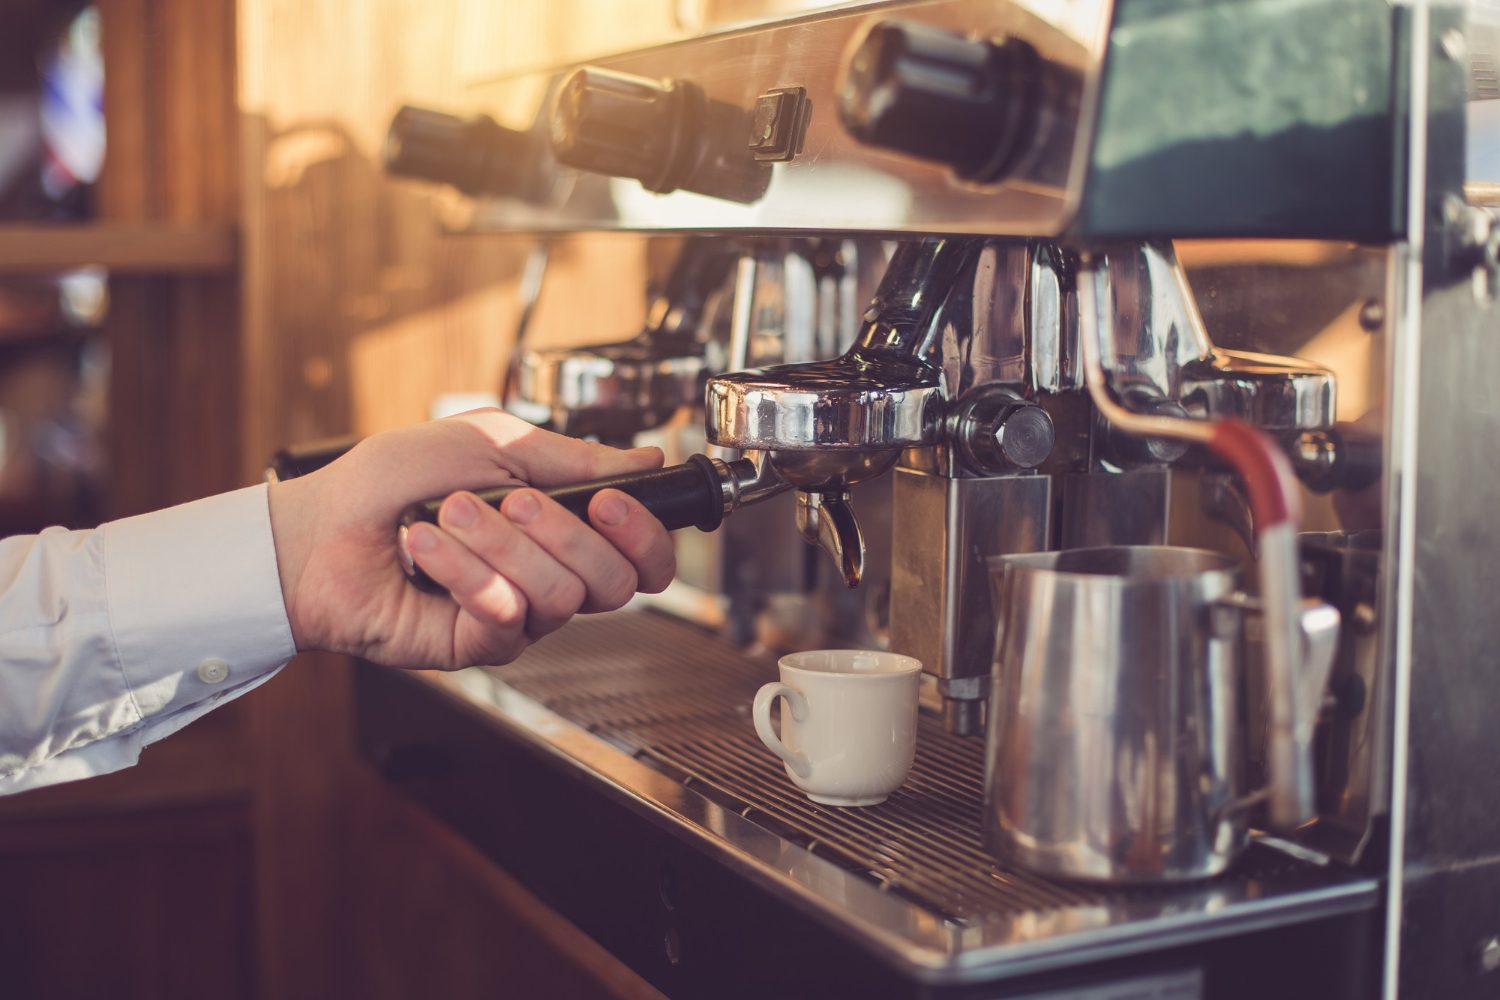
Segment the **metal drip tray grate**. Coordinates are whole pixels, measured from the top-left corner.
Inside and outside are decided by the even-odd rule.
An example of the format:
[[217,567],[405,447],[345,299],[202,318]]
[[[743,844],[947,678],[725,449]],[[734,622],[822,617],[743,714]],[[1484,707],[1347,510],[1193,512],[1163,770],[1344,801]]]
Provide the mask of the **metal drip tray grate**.
[[[998,866],[982,847],[983,742],[949,735],[936,719],[922,715],[914,770],[905,785],[879,806],[847,809],[813,804],[789,782],[778,759],[760,744],[750,723],[750,704],[757,687],[776,676],[774,664],[750,658],[732,646],[687,624],[648,613],[624,612],[576,621],[545,639],[512,664],[492,671],[507,685],[763,827],[946,918],[961,921],[1113,902],[1125,895],[1118,891],[1058,883]],[[1301,865],[1285,856],[1258,848],[1236,870],[1239,877],[1257,877]],[[1172,890],[1129,890],[1131,899]]]

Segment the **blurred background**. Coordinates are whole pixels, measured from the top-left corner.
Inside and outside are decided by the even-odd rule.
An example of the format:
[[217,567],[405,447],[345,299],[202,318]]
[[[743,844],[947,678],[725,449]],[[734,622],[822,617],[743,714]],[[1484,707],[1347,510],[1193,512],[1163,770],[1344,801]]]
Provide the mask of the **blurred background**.
[[[464,112],[471,83],[515,68],[676,37],[738,14],[735,3],[411,0],[8,0],[0,6],[0,536],[56,524],[86,526],[258,481],[270,452],[289,442],[368,432],[425,418],[445,398],[483,399],[497,392],[517,308],[512,290],[529,248],[504,237],[447,235],[442,192],[386,179],[377,164],[389,117],[405,101]],[[600,996],[657,995],[442,827],[396,799],[352,752],[348,663],[304,655],[273,682],[146,752],[139,767],[105,778],[0,800],[0,995],[10,1000],[108,995],[133,998]],[[549,325],[612,337],[636,324],[601,294],[550,303]],[[635,246],[608,269],[638,308],[644,258]]]

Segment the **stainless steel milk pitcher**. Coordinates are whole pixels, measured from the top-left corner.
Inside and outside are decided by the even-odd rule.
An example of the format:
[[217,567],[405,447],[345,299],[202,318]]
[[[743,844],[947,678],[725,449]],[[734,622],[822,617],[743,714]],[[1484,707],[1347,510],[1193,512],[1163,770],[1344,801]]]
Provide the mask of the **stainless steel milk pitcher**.
[[[1147,546],[1080,549],[992,558],[989,565],[998,621],[988,732],[985,819],[989,848],[1003,861],[1054,876],[1116,882],[1156,882],[1210,877],[1225,869],[1247,842],[1248,810],[1265,792],[1246,788],[1244,622],[1256,612],[1256,600],[1242,593],[1242,563],[1227,555],[1189,548]],[[1303,652],[1295,697],[1298,726],[1314,725],[1337,642],[1338,614],[1331,606],[1307,602],[1302,607]]]

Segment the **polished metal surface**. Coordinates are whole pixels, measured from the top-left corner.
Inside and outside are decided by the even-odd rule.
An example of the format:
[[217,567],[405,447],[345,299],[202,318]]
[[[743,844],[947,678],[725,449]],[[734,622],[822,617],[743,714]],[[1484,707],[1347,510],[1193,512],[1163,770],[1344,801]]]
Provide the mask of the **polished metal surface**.
[[[863,326],[852,348],[835,359],[725,373],[710,380],[707,395],[706,429],[710,441],[724,447],[764,449],[773,452],[831,452],[824,461],[836,464],[841,458],[860,463],[912,446],[936,443],[940,429],[940,371],[928,355],[939,332],[940,311],[981,250],[980,240],[953,238],[928,238],[899,244],[863,317]],[[783,473],[802,484],[802,478],[783,467]],[[807,481],[807,489],[821,484]],[[836,476],[827,485],[838,486]]]
[[836,927],[924,983],[975,982],[995,975],[1061,967],[1273,925],[1369,908],[1375,900],[1374,883],[1254,847],[1223,879],[1182,887],[1127,889],[1060,883],[997,865],[983,847],[980,822],[984,764],[980,742],[948,735],[931,717],[922,717],[913,776],[884,805],[865,809],[840,809],[815,805],[789,784],[778,760],[760,745],[750,726],[748,707],[758,686],[775,676],[772,662],[751,658],[721,640],[657,615],[628,611],[579,620],[538,644],[510,666],[423,677],[532,745],[598,793],[626,803],[814,919]]
[[[1007,529],[993,527],[1015,511],[991,512],[972,479],[1040,464],[1050,456],[1056,435],[1051,415],[1021,393],[1070,384],[1080,328],[1100,337],[1096,380],[1102,388],[1104,370],[1134,410],[1097,390],[1094,401],[1119,433],[1138,435],[1146,425],[1167,430],[1166,438],[1207,441],[1211,420],[1231,416],[1281,432],[1332,423],[1332,374],[1288,359],[1214,350],[1182,268],[1170,244],[1143,243],[1118,246],[1087,260],[1080,293],[1064,275],[1077,263],[1062,251],[1025,242],[948,239],[904,244],[893,258],[854,348],[833,361],[720,375],[709,383],[707,420],[709,439],[727,447],[769,447],[779,472],[800,489],[838,494],[847,484],[883,473],[903,446],[915,453],[912,472],[946,476],[924,491],[909,481],[897,487],[892,594],[893,640],[918,657],[941,682],[955,732],[978,732],[984,692],[950,684],[987,672],[991,629],[985,556],[1049,548],[1051,517],[1023,516]],[[839,517],[814,517],[822,501],[798,501],[798,527],[804,538],[828,550],[850,584],[859,576],[848,557],[860,533],[841,500],[830,507]],[[1005,423],[1035,415],[1040,430],[1006,453]],[[1149,439],[1144,461],[1176,460],[1184,454]],[[1058,467],[1087,465],[1086,443],[1075,442]],[[987,481],[997,497],[1007,492],[1003,476]],[[1027,308],[1022,290],[1028,287],[1043,299]],[[1148,520],[1167,518],[1166,495]],[[931,461],[917,452],[935,448]]]
[[937,677],[956,734],[980,735],[994,645],[994,618],[986,556],[1046,550],[1052,530],[1053,478],[1031,474],[959,479],[900,467],[894,474],[894,523],[898,526],[897,543],[893,548],[891,591],[891,649],[919,658],[925,671]]
[[796,493],[795,522],[799,534],[803,540],[822,549],[830,556],[847,586],[852,589],[860,584],[863,572],[865,545],[847,490],[816,492],[800,490]]
[[854,345],[837,359],[721,374],[709,380],[705,423],[708,440],[722,447],[765,450],[777,472],[800,491],[796,524],[801,537],[829,552],[849,588],[858,585],[862,572],[864,544],[847,497],[850,486],[887,472],[905,448],[936,443],[942,430],[940,372],[928,358],[942,308],[979,253],[982,245],[974,240],[943,238],[905,242],[896,249],[864,318],[864,324]]
[[[771,165],[769,189],[751,205],[688,193],[652,194],[636,181],[581,172],[566,202],[541,210],[498,199],[479,207],[468,224],[475,229],[786,229],[842,232],[952,232],[999,231],[1019,235],[1052,235],[1063,230],[1080,196],[1109,4],[1104,0],[938,0],[840,9],[738,31],[704,35],[672,45],[598,58],[591,67],[658,81],[686,81],[718,105],[740,109],[746,116],[744,158],[749,161],[749,118],[761,97],[780,88],[803,87],[812,109],[799,156]],[[847,54],[876,23],[894,15],[936,28],[988,38],[1009,37],[1029,44],[1046,66],[1049,86],[1032,146],[1003,184],[977,185],[959,181],[942,165],[860,144],[841,125],[837,116]],[[551,111],[544,101],[569,67],[493,81],[470,89],[472,101],[504,123],[529,123]]]
[[1124,472],[1101,472],[1081,473],[1058,477],[1062,500],[1058,538],[1061,549],[1127,545],[1162,545],[1172,543],[1171,529],[1174,470],[1164,464]]
[[718,446],[796,452],[830,449],[852,452],[874,450],[896,452],[907,446],[935,443],[939,427],[941,396],[934,373],[910,371],[893,365],[859,365],[837,359],[828,361],[727,375],[710,380],[707,401],[710,438]]
[[[512,411],[564,433],[628,443],[636,434],[662,425],[684,407],[701,408],[708,375],[757,365],[808,362],[833,357],[849,346],[858,331],[857,314],[873,285],[868,272],[881,255],[874,241],[774,237],[718,239],[699,236],[678,241],[673,267],[647,305],[645,328],[627,340],[601,344],[525,350],[519,337],[505,396]],[[540,292],[539,281],[528,297],[533,305]]]
[[[1268,733],[1265,750],[1270,774],[1267,813],[1275,830],[1288,833],[1312,817],[1314,808],[1310,746],[1312,721],[1303,717],[1304,704],[1297,700],[1304,680],[1315,666],[1326,677],[1327,664],[1317,663],[1298,635],[1297,614],[1300,598],[1296,541],[1299,513],[1295,480],[1290,464],[1270,437],[1236,422],[1139,412],[1115,399],[1105,358],[1110,356],[1116,336],[1114,303],[1119,291],[1109,276],[1113,264],[1107,258],[1085,255],[1077,273],[1080,340],[1088,393],[1097,410],[1114,427],[1134,437],[1174,440],[1205,447],[1233,466],[1253,496],[1268,498],[1255,512],[1256,565],[1263,620],[1264,682]],[[1184,305],[1191,305],[1191,295],[1181,268],[1172,268]],[[1238,444],[1228,449],[1219,449],[1225,430],[1233,430]],[[1200,323],[1194,306],[1191,319]]]
[[1193,364],[1210,360],[1214,348],[1198,310],[1196,300],[1170,243],[1145,242],[1111,247],[1091,261],[1101,317],[1100,332],[1101,366],[1110,373],[1112,386],[1121,396],[1143,391],[1150,398],[1181,399],[1183,375]]
[[708,373],[702,345],[693,342],[669,344],[638,338],[623,342],[582,348],[567,348],[526,351],[520,359],[515,391],[522,406],[542,408],[555,430],[575,436],[596,436],[610,441],[629,442],[638,432],[660,425],[684,406],[697,405]]
[[[991,558],[993,593],[999,616],[988,740],[986,827],[989,844],[1002,860],[1053,876],[1123,883],[1199,879],[1223,871],[1246,845],[1250,807],[1263,796],[1248,788],[1240,699],[1244,687],[1242,571],[1238,560],[1219,553],[1174,547],[1149,546],[1085,549]],[[1301,624],[1309,651],[1294,696],[1309,730],[1331,665],[1338,618],[1331,606],[1305,610]]]
[[1215,347],[1173,246],[1150,241],[1110,249],[1089,258],[1087,280],[1079,286],[1093,290],[1089,303],[1081,303],[1096,315],[1101,366],[1114,392],[1138,410],[1158,400],[1179,403],[1186,415],[1205,420],[1233,418],[1274,433],[1330,427],[1335,415],[1335,378],[1327,369],[1298,359]]
[[1181,403],[1190,414],[1235,419],[1276,433],[1324,429],[1335,423],[1336,385],[1333,373],[1319,366],[1289,358],[1216,348],[1208,362],[1188,367],[1181,381]]
[[1500,636],[1494,596],[1500,589],[1500,563],[1495,558],[1495,442],[1500,439],[1500,411],[1488,401],[1500,368],[1495,342],[1497,303],[1489,294],[1485,261],[1466,246],[1465,213],[1455,211],[1469,173],[1464,153],[1495,150],[1495,118],[1484,129],[1468,118],[1464,54],[1478,33],[1498,20],[1492,3],[1423,5],[1415,11],[1408,76],[1411,81],[1408,195],[1411,241],[1393,272],[1394,300],[1391,364],[1393,400],[1388,418],[1390,470],[1383,485],[1385,527],[1381,631],[1384,655],[1393,663],[1391,850],[1387,996],[1487,997],[1495,994],[1499,975],[1485,966],[1484,950],[1495,933],[1494,904],[1500,884],[1500,829],[1486,819],[1498,809],[1494,755],[1500,676],[1492,667]]

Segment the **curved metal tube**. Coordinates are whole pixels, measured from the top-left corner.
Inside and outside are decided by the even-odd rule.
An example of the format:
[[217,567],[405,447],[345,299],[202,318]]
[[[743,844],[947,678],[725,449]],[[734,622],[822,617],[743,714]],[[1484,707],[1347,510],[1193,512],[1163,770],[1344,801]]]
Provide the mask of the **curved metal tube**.
[[1299,614],[1300,588],[1296,534],[1298,511],[1296,480],[1288,460],[1264,434],[1235,420],[1199,421],[1169,416],[1140,414],[1129,410],[1113,399],[1101,361],[1104,336],[1096,258],[1084,257],[1077,276],[1080,334],[1086,386],[1093,403],[1112,425],[1129,434],[1181,440],[1204,445],[1231,464],[1247,483],[1258,540],[1258,564],[1264,615],[1265,675],[1270,727],[1268,750],[1270,777],[1269,809],[1271,825],[1284,831],[1305,822],[1313,810],[1310,712],[1299,703],[1304,692]]

